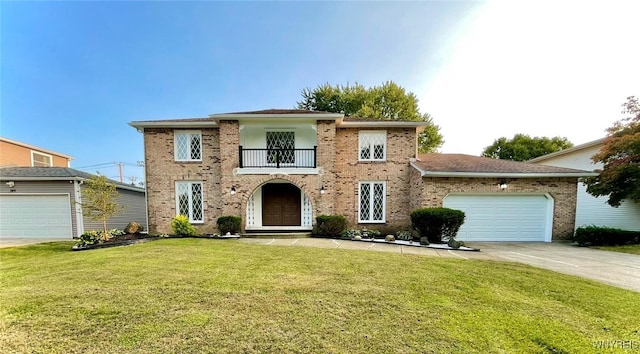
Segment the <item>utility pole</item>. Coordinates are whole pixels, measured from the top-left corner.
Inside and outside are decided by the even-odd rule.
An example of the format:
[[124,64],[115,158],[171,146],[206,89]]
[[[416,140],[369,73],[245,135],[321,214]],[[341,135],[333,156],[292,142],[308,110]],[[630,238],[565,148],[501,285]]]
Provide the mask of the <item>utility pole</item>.
[[120,161],[120,163],[118,163],[119,170],[120,182],[123,183],[123,165]]

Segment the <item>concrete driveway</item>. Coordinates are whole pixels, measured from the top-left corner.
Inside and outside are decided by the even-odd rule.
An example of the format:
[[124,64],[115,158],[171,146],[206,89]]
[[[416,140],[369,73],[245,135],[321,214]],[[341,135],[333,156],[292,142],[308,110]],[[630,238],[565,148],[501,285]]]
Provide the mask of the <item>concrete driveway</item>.
[[388,244],[312,238],[288,239],[251,239],[243,238],[242,242],[256,243],[267,245],[290,246],[298,246],[392,252],[403,254],[412,254],[430,256],[517,262],[557,272],[586,278],[622,288],[640,292],[640,256],[630,254],[579,247],[564,243],[512,242],[480,242],[467,244],[482,250],[478,252],[440,250],[419,247],[392,245]]
[[0,238],[0,248],[21,246],[47,242],[68,241],[73,241],[73,239],[67,238],[51,239],[53,238]]

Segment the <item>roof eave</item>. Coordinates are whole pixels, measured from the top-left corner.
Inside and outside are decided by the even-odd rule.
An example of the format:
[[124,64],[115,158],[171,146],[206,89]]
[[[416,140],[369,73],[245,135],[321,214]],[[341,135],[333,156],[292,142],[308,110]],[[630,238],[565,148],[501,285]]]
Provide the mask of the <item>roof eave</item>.
[[154,122],[134,121],[127,124],[137,129],[154,128],[214,128],[218,127],[217,122],[213,121],[189,122],[162,121]]
[[256,119],[266,119],[270,118],[285,119],[300,119],[327,120],[335,120],[344,117],[344,115],[339,113],[311,113],[271,114],[249,114],[244,113],[240,114],[210,114],[209,117],[215,121],[226,120],[242,120],[255,118]]
[[574,177],[576,178],[592,176],[596,176],[599,174],[593,173],[516,173],[512,172],[500,173],[472,172],[460,172],[438,171],[421,171],[421,177],[459,177],[482,178],[527,178],[550,177]]
[[[61,177],[48,177],[44,176],[40,177],[18,177],[4,176],[0,176],[0,181],[17,181],[28,182],[51,181],[83,181],[88,179],[86,178],[77,176]],[[125,189],[138,192],[145,192],[145,188],[133,186],[129,186],[125,184],[116,184],[116,188]]]
[[598,174],[594,172],[530,172],[526,173],[508,172],[466,172],[444,171],[432,171],[424,170],[419,167],[415,163],[411,162],[411,165],[420,172],[421,177],[457,177],[480,178],[527,178],[550,177],[573,177],[577,178],[584,177],[597,176]]
[[337,122],[337,127],[342,128],[365,128],[372,127],[370,128],[379,127],[421,127],[429,125],[427,122],[411,121],[348,121],[343,121]]

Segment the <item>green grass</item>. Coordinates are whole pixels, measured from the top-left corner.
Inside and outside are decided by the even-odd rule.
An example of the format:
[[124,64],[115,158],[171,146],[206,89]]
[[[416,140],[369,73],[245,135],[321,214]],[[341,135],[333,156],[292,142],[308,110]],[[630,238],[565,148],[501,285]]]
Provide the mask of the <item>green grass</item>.
[[640,243],[635,245],[611,246],[596,246],[591,248],[594,248],[604,250],[619,252],[633,254],[640,255]]
[[131,246],[70,253],[72,243],[64,242],[0,249],[0,347],[5,352],[86,353],[160,352],[171,353],[227,352],[408,353],[436,352],[571,353],[593,352],[593,340],[639,340],[640,294],[582,279],[513,263],[465,260],[371,252],[253,245],[239,242],[195,239],[168,239]]

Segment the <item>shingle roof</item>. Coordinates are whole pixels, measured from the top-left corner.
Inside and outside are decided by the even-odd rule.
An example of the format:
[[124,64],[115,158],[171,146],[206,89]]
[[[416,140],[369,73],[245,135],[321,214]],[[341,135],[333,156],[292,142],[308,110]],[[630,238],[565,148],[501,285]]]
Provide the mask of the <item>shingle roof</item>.
[[280,114],[284,115],[289,114],[330,114],[333,112],[320,111],[316,111],[300,109],[279,109],[274,108],[270,109],[260,110],[254,111],[232,112],[222,114],[236,114],[240,115],[249,114]]
[[592,172],[566,168],[549,166],[506,160],[502,160],[476,156],[460,154],[447,154],[434,153],[420,155],[412,164],[425,175],[432,174],[434,175],[446,173],[453,175],[475,174],[516,175],[520,174],[525,175],[571,175],[582,176],[591,175]]
[[[71,168],[59,167],[2,167],[0,170],[0,180],[22,179],[37,180],[50,180],[71,179],[85,179],[92,178],[93,174]],[[133,185],[117,182],[119,181],[109,180],[117,186],[140,191],[144,191],[144,189]]]

